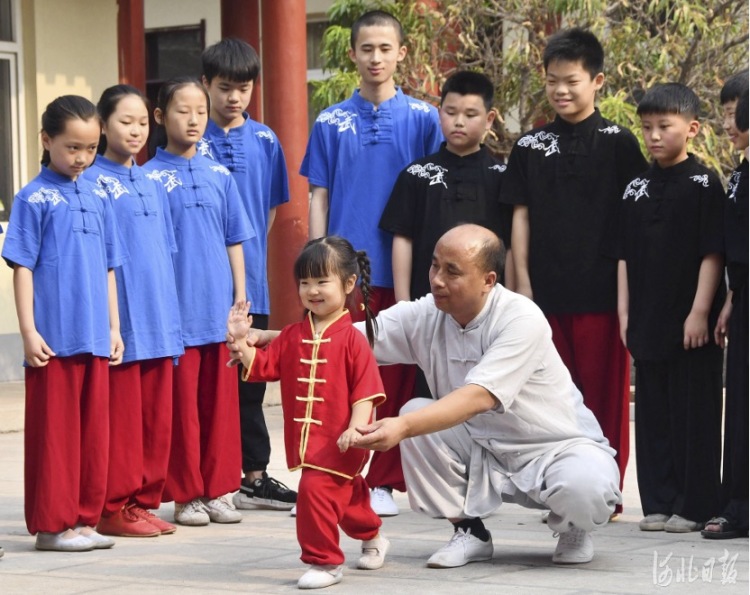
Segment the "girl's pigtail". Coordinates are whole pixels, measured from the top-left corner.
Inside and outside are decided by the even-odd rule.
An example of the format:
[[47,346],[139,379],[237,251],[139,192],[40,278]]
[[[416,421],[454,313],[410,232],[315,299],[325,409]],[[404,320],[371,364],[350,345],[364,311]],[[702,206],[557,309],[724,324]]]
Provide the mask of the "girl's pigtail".
[[370,296],[371,292],[370,281],[371,268],[370,267],[370,261],[365,251],[361,250],[356,252],[357,263],[360,271],[360,287],[362,295],[365,314],[366,333],[370,347],[374,346],[375,333],[377,332],[377,322],[370,307]]

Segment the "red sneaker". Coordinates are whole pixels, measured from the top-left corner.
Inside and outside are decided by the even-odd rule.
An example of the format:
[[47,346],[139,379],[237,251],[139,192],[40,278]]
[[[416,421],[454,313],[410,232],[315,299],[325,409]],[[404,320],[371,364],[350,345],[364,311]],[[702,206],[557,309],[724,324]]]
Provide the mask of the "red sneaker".
[[102,516],[97,526],[97,532],[105,535],[125,537],[154,537],[161,534],[161,530],[137,514],[130,505],[125,507],[113,515],[108,517]]
[[173,534],[176,530],[176,526],[168,522],[163,520],[148,510],[134,504],[131,508],[136,515],[158,529],[162,535]]

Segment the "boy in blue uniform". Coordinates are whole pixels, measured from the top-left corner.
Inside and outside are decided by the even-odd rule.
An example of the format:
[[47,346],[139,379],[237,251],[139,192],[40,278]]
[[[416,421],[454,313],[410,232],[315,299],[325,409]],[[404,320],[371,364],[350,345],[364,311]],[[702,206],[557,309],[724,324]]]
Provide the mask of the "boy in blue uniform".
[[679,83],[657,85],[649,90],[638,105],[644,139],[655,163],[629,183],[623,197],[619,242],[618,308],[623,339],[636,361],[636,447],[638,482],[644,517],[640,523],[640,530],[678,532],[698,531],[719,506],[721,442],[722,349],[710,340],[709,329],[713,330],[726,293],[722,280],[723,260],[723,191],[717,176],[687,153],[688,141],[697,135],[699,100],[691,90]]
[[622,483],[629,453],[629,355],[619,340],[616,294],[617,286],[616,261],[603,254],[603,243],[611,235],[616,212],[627,182],[648,166],[631,131],[603,118],[595,106],[596,93],[604,84],[602,46],[594,35],[579,28],[561,31],[550,39],[544,54],[547,99],[557,114],[555,120],[522,136],[513,147],[503,181],[502,200],[515,205],[512,228],[512,245],[517,291],[535,301],[545,314],[553,330],[553,342],[612,446],[615,450]]
[[442,131],[446,139],[438,152],[413,162],[400,173],[380,221],[381,228],[394,234],[392,259],[395,296],[398,301],[417,299],[430,293],[429,272],[435,245],[443,234],[458,223],[476,223],[492,230],[509,246],[512,207],[499,203],[500,188],[505,165],[498,162],[481,143],[496,117],[492,107],[494,89],[491,81],[481,73],[462,71],[454,74],[446,80],[441,93],[440,118]]
[[[230,38],[210,46],[202,54],[203,82],[211,98],[210,117],[203,140],[198,146],[199,151],[226,166],[235,180],[256,236],[243,244],[246,278],[246,289],[255,328],[267,329],[270,305],[267,275],[267,236],[273,223],[276,207],[289,201],[288,183],[285,158],[277,137],[270,128],[250,118],[246,112],[260,69],[260,60],[254,49],[244,41]],[[296,501],[296,493],[265,473],[270,460],[271,445],[262,407],[266,383],[245,383],[238,377],[242,450],[242,469],[244,476],[239,491],[232,497],[236,508],[247,509],[258,506],[284,510],[292,509]]]
[[724,113],[724,127],[735,149],[743,151],[745,157],[732,173],[727,187],[724,224],[727,275],[730,289],[714,332],[715,343],[723,346],[728,335],[726,378],[724,449],[722,483],[724,508],[720,515],[710,519],[701,533],[705,538],[724,539],[746,536],[748,532],[748,378],[749,374],[748,339],[748,162],[748,70],[729,78],[721,90],[720,99]]
[[[407,50],[403,43],[403,31],[398,20],[386,12],[372,10],[359,18],[352,26],[350,56],[357,66],[361,79],[360,88],[348,99],[322,111],[315,122],[300,170],[313,186],[309,219],[309,235],[311,239],[330,234],[342,235],[358,250],[365,250],[372,261],[372,294],[370,304],[376,314],[394,303],[390,234],[378,228],[378,223],[399,172],[414,160],[437,151],[442,138],[437,110],[429,104],[406,96],[392,80],[398,64],[404,59]],[[386,453],[377,453],[373,458],[367,480],[373,491],[373,509],[383,516],[399,514],[391,495],[391,488],[405,490],[398,448]],[[380,368],[388,400],[379,413],[385,416],[395,415],[402,404],[413,396],[414,368],[392,367]],[[357,320],[364,314],[355,307],[351,312]]]

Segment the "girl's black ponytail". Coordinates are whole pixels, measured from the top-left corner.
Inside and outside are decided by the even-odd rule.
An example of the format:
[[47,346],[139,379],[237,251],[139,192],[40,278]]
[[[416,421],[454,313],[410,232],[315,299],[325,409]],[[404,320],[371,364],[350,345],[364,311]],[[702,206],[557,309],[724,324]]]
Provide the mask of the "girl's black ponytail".
[[375,334],[377,331],[377,321],[371,309],[370,305],[371,285],[370,287],[371,273],[370,261],[365,251],[361,250],[356,252],[356,257],[359,270],[360,286],[365,314],[366,336],[371,347],[374,347]]

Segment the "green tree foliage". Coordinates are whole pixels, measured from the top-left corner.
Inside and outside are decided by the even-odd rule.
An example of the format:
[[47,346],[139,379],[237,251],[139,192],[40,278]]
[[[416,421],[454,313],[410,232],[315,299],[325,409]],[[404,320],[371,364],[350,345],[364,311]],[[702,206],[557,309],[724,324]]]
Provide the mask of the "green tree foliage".
[[323,59],[331,78],[317,84],[313,99],[318,109],[344,99],[357,86],[358,76],[347,54],[351,22],[364,11],[379,7],[396,15],[404,25],[409,51],[397,78],[406,92],[437,104],[439,86],[455,69],[469,69],[486,73],[496,85],[496,104],[500,115],[487,142],[496,153],[507,154],[518,135],[553,116],[545,99],[542,56],[548,37],[560,28],[578,26],[592,30],[604,45],[606,83],[598,102],[603,115],[638,133],[639,123],[634,108],[645,90],[657,82],[677,81],[689,85],[703,101],[702,128],[691,149],[707,165],[726,175],[737,160],[722,133],[718,95],[724,80],[733,73],[748,68],[748,0],[457,0],[391,1],[335,0],[329,12],[331,24],[324,39]]

